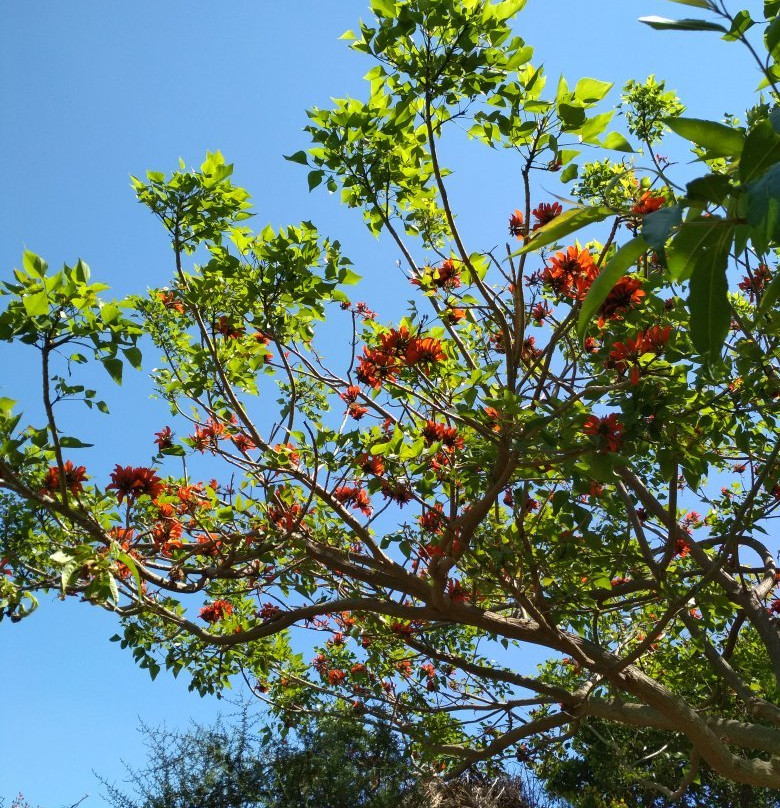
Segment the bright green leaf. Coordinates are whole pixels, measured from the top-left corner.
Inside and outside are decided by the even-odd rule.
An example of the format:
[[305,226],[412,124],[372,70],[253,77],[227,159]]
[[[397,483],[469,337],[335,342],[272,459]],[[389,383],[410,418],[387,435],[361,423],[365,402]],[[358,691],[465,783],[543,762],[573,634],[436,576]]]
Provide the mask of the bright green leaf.
[[43,290],[34,294],[27,294],[23,295],[22,301],[26,312],[30,317],[45,316],[49,314],[49,302],[46,290]]
[[604,206],[594,206],[590,207],[577,207],[566,211],[538,230],[530,240],[513,255],[527,253],[556,242],[562,238],[585,227],[590,224],[602,221],[614,214],[612,210]]
[[664,119],[664,123],[676,133],[704,149],[712,156],[739,156],[742,152],[745,142],[745,135],[738,130],[717,122],[691,118],[673,117]]

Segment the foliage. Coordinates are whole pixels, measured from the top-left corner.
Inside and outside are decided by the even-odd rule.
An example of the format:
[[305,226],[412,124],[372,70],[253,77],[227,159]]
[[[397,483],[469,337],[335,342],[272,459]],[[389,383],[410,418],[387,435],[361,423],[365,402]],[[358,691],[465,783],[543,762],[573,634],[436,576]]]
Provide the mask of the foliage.
[[[101,303],[81,264],[52,276],[34,255],[6,286],[0,336],[37,348],[43,373],[42,423],[23,426],[11,400],[0,401],[1,606],[15,620],[27,612],[33,592],[54,587],[117,611],[124,627],[117,638],[151,674],[186,669],[199,692],[220,692],[239,673],[290,723],[323,709],[385,723],[411,739],[419,766],[445,767],[453,777],[482,761],[535,758],[600,721],[668,737],[659,777],[673,770],[687,786],[702,766],[735,783],[780,788],[780,635],[773,525],[780,504],[777,225],[778,117],[774,82],[778,3],[765,4],[767,101],[750,107],[745,126],[682,117],[679,102],[655,79],[627,85],[623,107],[630,134],[645,136],[651,167],[640,167],[624,134],[609,130],[615,110],[599,111],[612,85],[589,77],[548,89],[530,48],[509,26],[524,0],[372,0],[373,19],[345,35],[354,50],[374,57],[367,100],[336,99],[332,109],[309,111],[311,148],[288,158],[309,168],[309,188],[323,184],[396,245],[416,296],[404,319],[384,326],[365,302],[351,304],[345,288],[358,279],[338,242],[321,236],[312,223],[254,232],[245,224],[250,202],[218,152],[198,169],[134,180],[135,192],[167,230],[176,266],[170,283],[124,304]],[[82,440],[61,434],[58,404],[67,397],[95,398],[52,369],[48,362],[83,363],[83,343],[118,382],[122,356],[134,364],[139,333],[147,334],[164,358],[152,377],[175,419],[157,433],[148,465],[130,466],[119,446],[110,480],[69,459]],[[465,127],[471,139],[515,157],[520,191],[505,249],[470,250],[459,230],[439,150]],[[666,128],[689,140],[708,173],[682,187],[652,149]],[[655,27],[724,32],[750,46],[747,19],[702,0],[686,1],[732,23],[648,20]],[[580,206],[539,199],[538,177],[576,183]],[[527,642],[553,654],[537,677],[517,669]],[[322,351],[321,321],[347,326],[343,353]],[[505,234],[505,219],[484,240],[492,246]],[[210,481],[193,477],[208,457]]]
[[368,728],[358,722],[346,724],[323,718],[300,728],[296,736],[283,737],[261,730],[245,709],[236,723],[221,720],[211,727],[196,724],[185,732],[141,726],[148,760],[142,769],[127,768],[127,782],[132,783],[133,793],[129,794],[115,785],[103,781],[108,801],[113,808],[302,808],[313,805],[323,808],[394,808],[401,803],[415,806],[415,784],[404,756],[404,751],[388,730]]

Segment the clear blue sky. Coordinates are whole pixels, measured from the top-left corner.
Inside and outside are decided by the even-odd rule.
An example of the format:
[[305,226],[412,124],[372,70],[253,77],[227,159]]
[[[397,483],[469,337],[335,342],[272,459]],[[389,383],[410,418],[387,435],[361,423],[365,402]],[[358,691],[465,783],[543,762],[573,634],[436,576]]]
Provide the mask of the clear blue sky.
[[[349,51],[337,36],[367,15],[367,0],[235,0],[219,3],[202,0],[140,0],[121,4],[95,0],[6,0],[0,3],[0,149],[4,161],[0,202],[0,276],[7,277],[26,246],[56,265],[81,256],[119,296],[161,284],[169,276],[171,255],[158,224],[134,200],[127,177],[149,169],[172,170],[179,157],[198,165],[207,150],[220,149],[236,167],[235,179],[253,194],[259,226],[312,219],[322,230],[340,239],[365,279],[358,293],[388,320],[409,294],[390,244],[370,237],[356,212],[343,209],[324,190],[307,194],[305,171],[280,157],[306,147],[304,109],[328,104],[329,97],[364,93],[361,77],[370,65]],[[33,804],[56,808],[90,793],[84,808],[102,807],[92,770],[121,778],[120,756],[137,765],[144,759],[135,726],[138,718],[181,727],[192,717],[205,722],[218,713],[221,703],[187,693],[186,682],[161,675],[155,683],[135,667],[129,654],[106,641],[116,628],[111,616],[83,604],[51,600],[26,622],[0,625],[0,795],[9,799],[21,789]],[[726,112],[742,114],[759,79],[742,50],[708,34],[657,33],[635,22],[640,15],[686,16],[697,10],[661,0],[531,1],[517,20],[517,30],[532,46],[553,81],[562,71],[571,81],[586,75],[616,82],[613,100],[624,81],[654,73],[679,92],[691,115],[716,118]],[[518,177],[506,155],[489,155],[466,143],[447,147],[443,159],[454,170],[453,195],[466,235],[476,239],[482,231],[503,232],[509,212],[517,205]],[[148,396],[149,386],[140,376],[119,389],[106,386],[113,417],[88,422],[97,447],[92,462],[109,469],[115,462],[140,463],[149,458],[148,435],[167,420],[159,402],[139,415],[138,400]],[[37,383],[23,355],[0,344],[0,395],[34,395]],[[134,446],[134,435],[145,435],[142,449]]]

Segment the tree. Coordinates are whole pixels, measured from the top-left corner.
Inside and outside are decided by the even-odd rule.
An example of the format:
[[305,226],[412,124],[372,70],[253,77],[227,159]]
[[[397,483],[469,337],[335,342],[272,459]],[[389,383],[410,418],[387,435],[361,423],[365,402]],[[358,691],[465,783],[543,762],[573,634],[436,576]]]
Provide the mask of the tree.
[[[31,252],[6,289],[0,337],[27,344],[40,355],[43,389],[42,421],[23,427],[11,401],[3,400],[2,542],[4,609],[15,620],[29,611],[34,591],[55,587],[117,612],[123,624],[120,641],[149,672],[188,670],[199,692],[218,691],[240,672],[288,720],[325,708],[389,725],[415,742],[419,763],[443,765],[453,777],[482,761],[534,757],[599,722],[663,733],[683,757],[682,785],[702,766],[737,784],[780,788],[780,639],[772,529],[780,501],[777,421],[778,371],[775,172],[780,141],[775,87],[778,3],[765,6],[767,102],[750,108],[744,126],[683,118],[680,102],[653,78],[625,87],[626,134],[644,144],[655,164],[645,171],[627,159],[576,163],[582,149],[631,152],[626,135],[607,131],[613,112],[598,110],[612,85],[589,77],[547,93],[530,48],[509,27],[524,0],[372,0],[373,21],[345,35],[354,50],[374,57],[368,100],[342,99],[309,113],[312,148],[288,158],[309,167],[309,188],[323,184],[396,244],[416,297],[402,321],[382,326],[366,303],[352,304],[343,288],[357,279],[338,242],[321,236],[311,223],[254,232],[245,225],[250,203],[219,153],[210,154],[199,170],[149,173],[134,189],[169,234],[175,269],[170,284],[123,303],[102,301],[83,261],[54,274]],[[86,364],[88,352],[118,381],[125,361],[138,366],[142,334],[164,355],[152,377],[180,427],[159,430],[148,466],[124,465],[120,451],[109,481],[70,458],[84,442],[61,428],[58,403],[70,397],[105,410],[92,391],[56,369],[56,363]],[[520,191],[505,251],[495,248],[503,222],[477,252],[466,246],[451,203],[441,149],[466,124],[475,140],[516,153]],[[708,173],[682,188],[654,149],[669,127],[689,140]],[[750,15],[695,1],[729,22],[647,20],[658,27],[718,30],[749,45]],[[351,329],[345,354],[324,356],[316,327],[327,318]],[[572,182],[579,205],[540,199],[536,177]],[[527,642],[555,655],[537,677],[517,669],[516,659]],[[177,456],[202,469],[212,459],[203,483],[162,464]]]
[[355,721],[346,724],[323,718],[302,727],[296,736],[281,737],[267,730],[263,733],[244,708],[238,721],[227,723],[221,720],[211,727],[196,724],[186,732],[176,732],[163,728],[141,727],[148,752],[147,764],[140,770],[127,766],[128,781],[133,787],[132,795],[103,780],[108,801],[115,808],[299,808],[315,805],[324,808],[351,808],[356,805],[371,808],[394,808],[401,803],[415,806],[417,785],[407,764],[403,749],[388,729],[370,729]]

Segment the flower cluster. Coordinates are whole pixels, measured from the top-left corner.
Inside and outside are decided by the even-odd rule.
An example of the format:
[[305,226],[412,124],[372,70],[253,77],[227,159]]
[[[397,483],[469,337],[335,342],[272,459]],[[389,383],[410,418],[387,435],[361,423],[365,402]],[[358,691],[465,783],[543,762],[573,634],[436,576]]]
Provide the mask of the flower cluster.
[[341,486],[334,489],[332,493],[334,498],[343,505],[349,506],[359,510],[366,516],[370,516],[372,510],[368,494],[366,491],[358,486]]
[[133,467],[129,466],[123,467],[117,464],[110,476],[111,482],[105,490],[115,490],[120,505],[126,497],[128,504],[134,504],[141,496],[148,495],[154,502],[163,491],[165,486],[161,478],[157,476],[154,469],[143,467]]
[[233,613],[234,607],[229,601],[222,599],[218,599],[200,609],[199,616],[205,621],[212,624],[223,620],[228,617]]
[[401,368],[422,365],[424,373],[429,373],[427,365],[447,359],[441,341],[431,337],[420,338],[414,335],[404,325],[398,329],[393,329],[380,337],[380,346],[376,348],[363,347],[363,357],[360,357],[356,375],[359,381],[376,389],[380,388],[383,381],[393,382]]
[[445,259],[439,267],[426,267],[420,279],[412,279],[412,284],[424,287],[433,287],[438,289],[451,290],[461,286],[461,281],[460,270],[453,259]]
[[558,252],[550,259],[550,263],[545,267],[540,276],[541,282],[557,295],[574,301],[584,299],[593,281],[598,274],[598,270],[589,251],[580,249],[576,246],[569,246],[566,252]]
[[637,364],[640,356],[647,354],[658,355],[663,353],[671,332],[671,327],[654,326],[646,331],[637,333],[635,337],[628,339],[624,342],[615,342],[612,346],[605,363],[606,367],[616,369],[621,376],[627,369],[631,368],[630,380],[634,384],[638,383],[640,370]]
[[624,427],[617,417],[614,413],[611,413],[604,417],[600,417],[593,415],[587,417],[583,426],[583,432],[588,435],[599,438],[606,447],[606,450],[612,452],[618,452],[622,445],[622,438]]
[[[65,486],[69,492],[75,496],[83,490],[83,482],[87,481],[85,466],[74,466],[72,462],[68,460],[63,465],[64,478]],[[41,493],[47,495],[52,496],[59,493],[60,489],[60,474],[58,466],[52,466],[48,470],[43,482]]]

